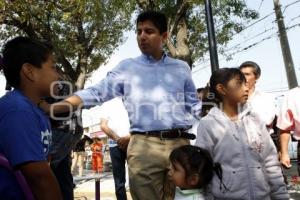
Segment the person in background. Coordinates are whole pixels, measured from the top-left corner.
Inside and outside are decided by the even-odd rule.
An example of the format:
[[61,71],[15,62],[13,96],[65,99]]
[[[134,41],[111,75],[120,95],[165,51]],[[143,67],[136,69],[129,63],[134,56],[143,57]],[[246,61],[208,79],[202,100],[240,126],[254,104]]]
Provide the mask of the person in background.
[[74,149],[73,150],[73,157],[72,162],[71,171],[74,176],[76,169],[77,165],[78,167],[78,176],[82,177],[83,176],[84,162],[85,156],[86,158],[85,146],[93,140],[86,135],[84,135],[79,141],[76,145]]
[[298,139],[297,154],[297,162],[298,174],[300,177],[300,120],[300,88],[299,86],[297,87],[292,89],[287,92],[282,102],[280,111],[278,117],[277,122],[277,126],[280,130],[280,161],[284,167],[289,168],[291,168],[291,163],[289,154],[288,149],[288,147],[291,135],[291,132],[293,132],[293,136],[297,141]]
[[202,100],[205,94],[205,88],[201,87],[203,88],[197,88],[197,97],[201,100]]
[[111,118],[107,117],[108,118],[101,118],[101,122],[100,125],[102,130],[106,133],[109,138],[109,150],[112,163],[112,167],[114,180],[115,184],[115,192],[117,199],[118,200],[127,200],[125,184],[126,182],[126,157],[127,147],[130,140],[130,137],[129,130],[117,129],[118,125],[122,122],[118,121],[113,122]]
[[[209,87],[207,86],[203,88],[198,88],[197,91],[197,96],[201,102],[202,103],[202,107],[201,111],[199,115],[200,118],[202,118],[207,115],[207,114],[212,107],[216,106],[217,105],[209,100],[210,95],[209,91]],[[194,119],[193,122],[192,128],[188,131],[194,134],[196,137],[197,133],[197,130],[199,123],[200,120],[198,119]],[[193,145],[195,144],[196,140],[191,140],[190,144]]]
[[115,187],[115,193],[117,200],[127,200],[126,189],[128,186],[128,178],[127,154],[127,147],[130,140],[130,134],[129,130],[130,126],[127,112],[125,108],[123,103],[122,98],[118,97],[101,105],[101,108],[103,112],[101,116],[99,116],[101,120],[100,123],[101,130],[108,136],[108,144],[111,161],[114,181]]
[[198,88],[197,90],[197,94],[200,101],[201,99],[202,104],[202,108],[200,116],[202,117],[206,116],[209,111],[212,107],[216,106],[216,104],[211,101],[210,98],[215,98],[210,96],[209,87],[207,86],[203,88]]
[[102,149],[103,145],[100,139],[96,137],[93,138],[93,143],[91,144],[92,156],[92,169],[94,172],[95,173],[101,173],[103,170],[103,158]]
[[248,102],[252,107],[253,111],[256,112],[261,119],[266,125],[268,129],[269,134],[275,133],[274,132],[273,128],[272,130],[273,122],[277,113],[276,107],[275,100],[270,94],[260,91],[256,88],[256,84],[259,79],[261,75],[261,70],[258,64],[252,61],[246,61],[239,66],[239,68],[244,75],[246,79],[248,88],[249,88],[249,93]]
[[[64,200],[74,200],[74,189],[73,176],[71,172],[71,163],[72,161],[71,156],[72,150],[80,139],[83,133],[83,129],[81,125],[81,111],[77,110],[76,112],[72,113],[68,112],[56,115],[50,115],[50,119],[52,130],[52,143],[50,147],[50,165],[59,183],[62,194]],[[59,81],[55,84],[53,92],[54,96],[43,98],[43,100],[51,104],[61,101],[63,97],[70,95],[73,91],[69,84],[64,81]]]

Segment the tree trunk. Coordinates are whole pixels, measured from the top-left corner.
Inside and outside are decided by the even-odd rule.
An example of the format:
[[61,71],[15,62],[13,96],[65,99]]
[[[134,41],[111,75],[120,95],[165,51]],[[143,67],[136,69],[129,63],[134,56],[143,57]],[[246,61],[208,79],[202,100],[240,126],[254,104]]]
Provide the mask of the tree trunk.
[[79,90],[83,89],[85,83],[86,75],[85,71],[82,71],[79,75],[75,84],[76,88],[75,87],[76,91]]
[[87,63],[88,65],[87,60],[88,56],[84,55],[81,55],[79,60],[78,63],[76,71],[77,75],[77,78],[75,84],[76,90],[80,90],[83,89],[85,82],[85,81],[87,77]]
[[171,37],[170,35],[167,42],[167,46],[170,53],[172,57],[180,59],[186,61],[189,65],[191,69],[192,67],[193,62],[192,60],[188,42],[188,34],[186,20],[185,18],[181,18],[178,23],[176,30],[177,30],[176,37],[176,44],[173,44],[171,41]]
[[176,37],[176,42],[177,40],[176,47],[176,53],[177,53],[176,57],[185,61],[192,67],[192,61],[189,46],[188,41],[188,37],[186,19],[182,17],[178,24],[177,29],[178,29]]

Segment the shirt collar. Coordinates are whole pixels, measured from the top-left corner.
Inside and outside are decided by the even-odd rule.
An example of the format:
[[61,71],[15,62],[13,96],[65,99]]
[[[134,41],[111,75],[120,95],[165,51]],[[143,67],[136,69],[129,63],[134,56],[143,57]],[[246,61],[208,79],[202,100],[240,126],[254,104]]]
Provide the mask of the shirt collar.
[[167,55],[164,51],[163,54],[160,60],[158,60],[154,59],[151,55],[142,54],[141,56],[143,61],[147,62],[148,64],[157,63],[155,62],[160,62],[165,63],[165,62]]
[[[222,120],[228,120],[232,121],[231,120],[221,109],[217,107],[213,107],[209,112],[209,115],[211,115]],[[241,107],[239,109],[238,118],[239,120],[243,118],[246,115],[250,114],[252,109],[252,108],[251,104],[247,103],[243,104],[245,105],[241,105]]]
[[187,195],[200,193],[203,191],[200,189],[190,189],[182,190],[178,187],[175,188],[182,194]]

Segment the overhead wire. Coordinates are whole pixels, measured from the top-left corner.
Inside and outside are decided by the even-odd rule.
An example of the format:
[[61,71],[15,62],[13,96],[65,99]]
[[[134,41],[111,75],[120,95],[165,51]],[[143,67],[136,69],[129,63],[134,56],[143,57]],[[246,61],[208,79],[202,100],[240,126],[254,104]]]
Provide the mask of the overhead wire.
[[[242,44],[258,37],[270,31],[275,29],[276,27],[273,26],[273,27],[266,29],[263,31],[253,36],[246,38],[243,42],[239,42],[239,44],[235,45],[224,50],[225,51],[230,51],[235,48],[240,46]],[[243,48],[241,48],[237,51],[226,56],[232,56],[236,54],[247,50],[257,45],[262,42],[272,38],[273,37],[279,33],[277,32],[275,32],[259,41],[247,46]],[[239,32],[234,34],[233,36],[238,34],[260,22],[261,22],[266,19],[270,16],[275,13],[274,11],[257,20],[245,27]],[[297,0],[293,2],[284,6],[284,12],[290,6],[300,2],[300,0]],[[193,71],[193,73],[195,73],[204,69],[210,66],[210,64],[209,64]],[[300,24],[294,24],[294,25],[287,27],[286,26],[286,30],[289,30],[296,27],[300,26]],[[211,59],[206,59],[201,62],[202,63],[198,63],[193,67],[195,68],[210,60]],[[291,19],[287,24],[289,24],[293,21],[298,18],[300,18],[300,15],[297,16],[292,18]],[[261,4],[262,4],[264,0],[262,0]],[[273,24],[276,21],[272,21]]]

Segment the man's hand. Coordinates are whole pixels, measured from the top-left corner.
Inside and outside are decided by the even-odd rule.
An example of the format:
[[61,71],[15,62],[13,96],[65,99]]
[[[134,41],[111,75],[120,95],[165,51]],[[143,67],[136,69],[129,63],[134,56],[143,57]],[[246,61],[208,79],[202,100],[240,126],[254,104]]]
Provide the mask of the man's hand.
[[285,154],[280,154],[280,163],[286,168],[291,168],[292,166],[290,162],[290,158],[288,154],[284,153]]
[[118,146],[123,150],[126,151],[128,144],[130,140],[130,136],[126,136],[124,137],[120,137],[117,141]]
[[83,106],[83,102],[79,96],[75,95],[73,95],[64,100],[51,104],[50,104],[45,101],[41,101],[38,103],[38,107],[39,107],[47,113],[47,114],[55,116],[56,114],[67,113],[73,113],[77,109],[82,107]]

